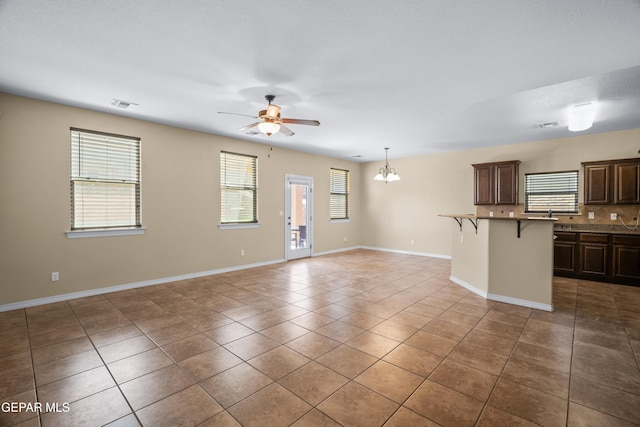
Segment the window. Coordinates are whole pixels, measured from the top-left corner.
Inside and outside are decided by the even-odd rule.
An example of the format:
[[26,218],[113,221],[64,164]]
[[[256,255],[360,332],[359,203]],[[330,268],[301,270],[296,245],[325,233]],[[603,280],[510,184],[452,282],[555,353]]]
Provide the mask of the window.
[[349,170],[333,169],[330,170],[330,220],[341,219],[349,219]]
[[257,157],[253,156],[226,152],[221,152],[220,159],[221,183],[221,224],[257,223]]
[[137,138],[76,129],[72,128],[70,137],[71,147],[71,230],[82,230],[130,227],[141,227],[140,198],[140,139]]
[[525,211],[533,213],[550,211],[560,213],[578,213],[578,171],[568,171],[566,172],[557,172],[545,173],[525,174]]

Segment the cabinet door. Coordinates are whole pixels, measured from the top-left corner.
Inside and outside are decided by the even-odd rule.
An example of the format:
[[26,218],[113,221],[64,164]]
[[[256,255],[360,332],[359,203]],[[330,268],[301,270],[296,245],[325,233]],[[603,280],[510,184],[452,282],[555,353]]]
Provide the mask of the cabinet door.
[[554,245],[554,271],[556,274],[561,273],[575,273],[576,261],[575,252],[576,244],[569,242],[556,242]]
[[640,246],[630,246],[614,244],[613,247],[613,273],[614,278],[627,279],[640,279]]
[[596,165],[584,165],[585,183],[585,191],[584,204],[611,204],[611,199],[610,193],[611,191],[611,182],[610,173],[611,169],[609,164],[600,164]]
[[482,205],[495,204],[495,183],[494,178],[495,172],[495,166],[491,165],[479,165],[474,167],[474,185],[475,189],[474,194],[474,205]]
[[608,258],[607,254],[608,245],[592,243],[581,243],[580,248],[580,272],[586,274],[605,276],[607,272],[607,264]]
[[516,205],[518,202],[518,166],[515,162],[508,164],[499,164],[495,166],[496,186],[496,204],[503,204]]
[[640,164],[637,162],[632,162],[628,163],[618,163],[613,165],[614,171],[614,204],[638,204],[640,201],[640,188],[639,184],[640,178],[639,172],[640,170]]

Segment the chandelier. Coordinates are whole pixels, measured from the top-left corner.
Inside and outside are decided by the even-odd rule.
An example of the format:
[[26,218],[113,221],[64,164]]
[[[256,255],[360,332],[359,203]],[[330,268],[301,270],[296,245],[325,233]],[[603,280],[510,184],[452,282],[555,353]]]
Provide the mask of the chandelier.
[[381,167],[378,173],[374,178],[374,180],[379,181],[383,181],[386,183],[401,180],[395,169],[390,167],[388,163],[388,152],[389,148],[387,147],[385,150],[385,166]]

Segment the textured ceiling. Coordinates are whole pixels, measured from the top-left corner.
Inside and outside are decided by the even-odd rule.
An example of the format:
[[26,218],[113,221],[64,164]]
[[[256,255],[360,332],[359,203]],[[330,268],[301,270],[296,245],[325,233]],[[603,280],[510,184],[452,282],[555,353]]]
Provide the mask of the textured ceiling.
[[[90,1],[0,0],[0,91],[336,157],[365,161],[384,159],[384,147],[391,147],[389,158],[576,135],[567,131],[566,120],[569,106],[595,100],[598,106],[594,127],[579,134],[640,127],[640,2],[636,0],[504,0],[464,1],[418,0],[395,2],[374,0],[272,1],[222,1],[94,0]],[[265,106],[264,95],[274,94],[284,117],[320,120],[321,127],[291,125],[294,136],[245,135],[235,130],[253,121],[248,117],[216,114],[221,111],[254,115]],[[108,106],[112,97],[139,104],[136,110],[121,110]],[[538,128],[536,123],[561,122],[556,128]]]

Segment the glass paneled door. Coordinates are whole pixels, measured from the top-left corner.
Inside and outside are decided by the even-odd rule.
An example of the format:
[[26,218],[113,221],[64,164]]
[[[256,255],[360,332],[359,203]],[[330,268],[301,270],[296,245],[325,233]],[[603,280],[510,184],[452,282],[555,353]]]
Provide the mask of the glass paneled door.
[[287,260],[312,256],[311,255],[313,233],[312,226],[312,212],[313,200],[312,196],[313,188],[313,178],[291,175],[286,175],[285,220],[285,236],[286,258]]

